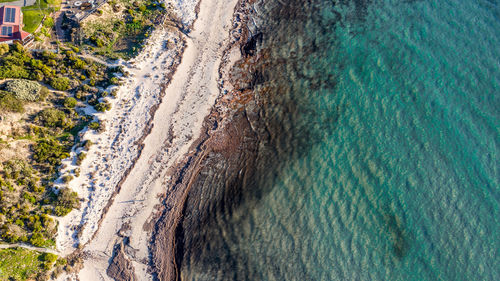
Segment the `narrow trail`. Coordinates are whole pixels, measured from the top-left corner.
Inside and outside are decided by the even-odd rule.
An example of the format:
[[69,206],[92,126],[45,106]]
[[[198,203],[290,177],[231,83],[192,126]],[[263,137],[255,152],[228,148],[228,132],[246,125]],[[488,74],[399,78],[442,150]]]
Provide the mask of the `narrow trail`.
[[55,22],[56,39],[60,41],[60,42],[64,42],[64,32],[62,28],[62,23],[64,15],[63,11],[64,7],[63,9],[64,6],[62,6],[60,11],[59,11],[54,14]]
[[64,32],[62,28],[62,24],[64,17],[64,15],[68,7],[69,7],[67,1],[63,0],[60,6],[60,10],[55,13],[54,18],[56,19],[55,22],[56,37],[60,42],[64,42],[65,40],[64,36]]
[[0,249],[5,249],[16,248],[18,247],[26,249],[40,252],[49,253],[58,255],[62,254],[56,250],[45,248],[37,247],[26,244],[20,243],[16,243],[14,244],[0,244]]
[[117,67],[122,65],[124,64],[120,62],[110,63],[105,61],[99,58],[92,55],[85,54],[83,55],[79,55],[80,58],[89,59],[101,64],[102,64],[108,67]]

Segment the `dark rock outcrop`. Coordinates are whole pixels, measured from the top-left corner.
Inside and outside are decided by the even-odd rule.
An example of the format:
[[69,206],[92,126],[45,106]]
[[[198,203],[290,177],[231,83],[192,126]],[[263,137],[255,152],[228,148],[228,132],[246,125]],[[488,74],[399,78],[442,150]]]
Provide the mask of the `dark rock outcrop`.
[[106,272],[108,276],[112,278],[117,281],[136,281],[137,279],[132,262],[128,260],[124,251],[124,247],[123,243],[118,243],[115,247],[113,254],[113,257],[109,266]]

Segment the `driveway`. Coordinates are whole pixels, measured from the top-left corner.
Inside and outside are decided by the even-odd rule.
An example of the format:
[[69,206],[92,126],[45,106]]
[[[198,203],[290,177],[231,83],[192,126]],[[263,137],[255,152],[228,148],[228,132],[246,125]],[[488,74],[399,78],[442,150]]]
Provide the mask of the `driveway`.
[[0,3],[0,7],[7,5],[12,6],[19,6],[21,7],[34,5],[36,2],[36,0],[18,0],[16,1]]

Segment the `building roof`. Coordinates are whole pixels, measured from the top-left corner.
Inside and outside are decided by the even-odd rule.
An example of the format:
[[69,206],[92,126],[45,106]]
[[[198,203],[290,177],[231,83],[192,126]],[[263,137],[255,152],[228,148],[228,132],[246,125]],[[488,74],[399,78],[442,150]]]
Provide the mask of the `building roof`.
[[27,32],[23,31],[22,29],[20,33],[21,37],[21,40],[23,40],[31,34]]
[[19,25],[21,22],[21,8],[17,6],[8,6],[8,5],[0,8],[0,25],[6,24],[13,25]]
[[22,30],[22,12],[20,7],[7,5],[0,8],[0,42],[11,42],[15,40],[19,40],[24,42],[25,38],[26,40],[31,34]]

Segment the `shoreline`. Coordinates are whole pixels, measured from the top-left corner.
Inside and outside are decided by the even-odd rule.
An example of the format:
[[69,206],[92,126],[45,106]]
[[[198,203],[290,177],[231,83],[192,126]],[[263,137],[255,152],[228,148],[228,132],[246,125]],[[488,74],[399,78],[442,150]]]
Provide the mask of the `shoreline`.
[[[142,53],[130,63],[137,66],[125,69],[132,74],[119,89],[118,99],[113,100],[113,110],[98,116],[106,122],[107,130],[99,135],[87,131],[83,137],[96,142],[81,165],[81,175],[70,184],[86,201],[83,207],[61,219],[58,234],[58,247],[63,253],[80,252],[84,260],[84,266],[77,275],[68,278],[86,280],[110,280],[108,266],[115,256],[125,259],[124,264],[132,269],[132,280],[149,280],[153,278],[148,269],[149,262],[149,235],[154,221],[148,219],[161,204],[158,195],[164,193],[168,173],[189,150],[192,144],[198,137],[205,116],[209,113],[219,94],[219,66],[222,61],[234,9],[228,9],[228,1],[235,4],[237,0],[197,0],[193,27],[187,38],[177,30],[175,35],[169,34],[168,27],[156,28]],[[170,40],[174,40],[174,56],[168,45]],[[75,249],[78,242],[84,249]],[[124,254],[116,255],[118,247]],[[213,14],[219,15],[214,23]],[[87,183],[91,190],[85,189]],[[138,136],[133,131],[141,132]],[[114,279],[121,280],[117,275]]]
[[[233,27],[230,32],[231,36],[231,42],[223,52],[224,59],[219,66],[219,91],[221,92],[203,123],[203,128],[199,138],[193,144],[189,154],[185,155],[180,163],[170,171],[169,189],[163,194],[162,207],[155,219],[156,223],[154,228],[150,245],[152,254],[152,263],[153,269],[159,280],[181,280],[182,243],[177,241],[183,237],[182,223],[189,193],[199,179],[200,173],[206,172],[207,160],[212,158],[214,154],[220,153],[224,155],[228,161],[238,161],[236,156],[241,156],[241,144],[256,140],[256,135],[252,133],[252,121],[247,118],[254,119],[253,112],[249,112],[250,117],[245,114],[238,114],[241,110],[246,111],[245,106],[253,102],[253,98],[246,96],[247,92],[238,86],[249,82],[248,74],[241,77],[233,77],[235,64],[245,60],[244,64],[252,65],[256,57],[246,61],[242,48],[246,45],[252,33],[247,25],[252,1],[244,0],[239,0],[234,9],[233,18]],[[239,174],[229,168],[229,173]]]
[[[128,164],[120,163],[115,171],[114,179],[117,188],[133,166],[141,151],[142,141],[152,128],[153,115],[163,97],[162,86],[159,82],[164,78],[169,80],[172,73],[163,73],[163,77],[158,74],[147,89],[146,85],[150,77],[146,77],[148,68],[143,68],[147,62],[146,58],[153,53],[157,55],[163,48],[159,46],[159,39],[148,43],[143,53],[133,60],[129,65],[136,65],[126,69],[133,74],[127,78],[126,83],[119,88],[119,94],[117,99],[111,100],[113,106],[112,110],[98,115],[108,128],[105,132],[99,134],[88,130],[83,133],[83,140],[92,140],[95,144],[90,148],[87,159],[82,162],[80,176],[70,182],[69,187],[78,192],[79,196],[86,198],[86,206],[58,220],[64,224],[73,221],[75,216],[82,216],[80,226],[86,227],[89,223],[93,223],[91,231],[96,229],[94,217],[88,217],[90,212],[99,212],[105,210],[93,202],[97,199],[102,203],[109,201],[101,196],[114,196],[108,184],[103,184],[110,180],[109,173],[104,175],[102,169],[99,175],[95,176],[99,168],[109,169],[114,163],[108,162],[122,162],[126,160]],[[57,248],[64,253],[71,252],[75,247],[72,243],[86,244],[93,234],[81,233],[84,229],[79,229],[81,237],[76,237],[74,231],[60,227],[58,231]],[[184,47],[184,44],[178,45],[170,59],[171,67],[175,69],[181,58],[179,55]],[[138,118],[133,125],[128,128],[124,128],[123,122],[128,121],[139,115],[145,115]],[[133,135],[125,135],[124,129],[134,129],[141,134]],[[128,158],[112,155],[125,151],[129,153]],[[71,160],[68,160],[66,169],[72,169]],[[101,158],[104,149],[108,149],[108,154]],[[123,173],[115,173],[125,166],[127,166]],[[143,94],[154,94],[151,98]],[[154,89],[157,84],[159,88],[159,92]],[[140,109],[146,109],[147,113],[143,113]],[[105,186],[104,190],[95,191]],[[98,220],[102,220],[103,212]],[[60,239],[62,236],[68,240]],[[62,233],[65,229],[68,233]],[[144,108],[137,106],[141,104]]]

